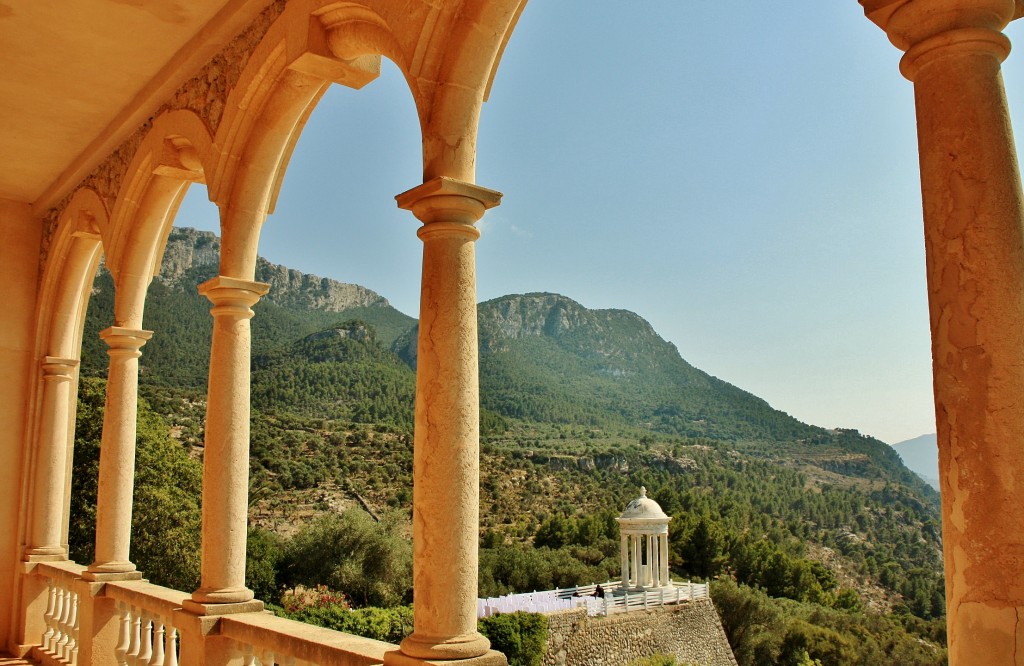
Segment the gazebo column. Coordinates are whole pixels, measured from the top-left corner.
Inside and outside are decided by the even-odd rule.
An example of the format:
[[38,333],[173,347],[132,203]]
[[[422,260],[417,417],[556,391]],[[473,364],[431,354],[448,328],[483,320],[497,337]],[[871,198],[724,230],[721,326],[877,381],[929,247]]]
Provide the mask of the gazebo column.
[[654,587],[661,587],[666,584],[662,579],[662,535],[656,534],[654,536]]
[[620,535],[620,549],[621,579],[621,583],[624,588],[628,584],[629,570],[629,565],[628,536],[624,533]]
[[68,433],[72,399],[71,384],[79,362],[74,359],[57,358],[47,356],[42,364],[43,380],[40,426],[35,466],[32,522],[25,557],[28,561],[67,559],[67,550],[62,544],[67,459]]
[[401,652],[388,653],[385,664],[419,663],[423,659],[458,660],[473,659],[473,663],[505,663],[501,654],[489,651],[489,641],[476,630],[479,512],[479,404],[475,258],[474,244],[480,233],[474,226],[486,209],[499,205],[500,193],[466,182],[439,176],[396,197],[399,207],[411,211],[423,224],[417,234],[424,244],[417,360],[417,383],[415,413],[413,499],[413,536],[414,632],[401,642]]
[[641,551],[639,535],[631,535],[633,555],[631,579],[632,586],[638,588],[642,586],[641,575]]
[[671,585],[671,581],[669,567],[668,538],[668,533],[660,535],[661,545],[661,574],[662,586],[667,586]]
[[253,592],[245,587],[250,417],[250,320],[253,316],[252,306],[270,289],[268,284],[222,276],[218,276],[200,285],[199,291],[213,303],[212,313],[214,321],[211,349],[203,470],[201,587],[192,594],[192,604],[186,603],[187,610],[198,610],[196,604],[243,603],[253,599]]
[[153,336],[151,331],[111,327],[101,332],[100,336],[108,345],[109,365],[99,466],[95,547],[95,560],[87,570],[93,574],[121,574],[135,572],[136,567],[129,559],[135,462],[138,392],[138,376],[140,349]]
[[657,568],[657,550],[655,547],[655,535],[649,535],[647,540],[648,546],[648,586],[657,586],[657,580],[656,576]]
[[906,0],[885,6],[878,0],[862,0],[869,18],[882,27],[896,46],[905,51],[900,70],[914,85],[920,155],[942,503],[949,656],[951,666],[989,666],[1024,663],[1024,635],[1019,628],[1024,603],[1024,433],[1024,411],[1019,407],[1024,393],[1024,202],[1000,68],[1011,47],[1001,31],[1016,12],[1014,0]]

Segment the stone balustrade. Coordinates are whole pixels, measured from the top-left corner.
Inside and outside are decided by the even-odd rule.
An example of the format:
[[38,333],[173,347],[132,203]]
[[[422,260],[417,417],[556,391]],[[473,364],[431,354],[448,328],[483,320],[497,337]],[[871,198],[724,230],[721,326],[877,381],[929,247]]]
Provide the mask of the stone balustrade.
[[197,615],[183,607],[191,595],[142,580],[91,580],[85,567],[69,561],[35,563],[28,573],[46,589],[45,613],[33,620],[39,628],[38,643],[31,648],[31,658],[45,666],[77,666],[81,647],[91,655],[80,663],[113,664],[120,666],[174,666],[205,661],[196,654],[186,654],[186,644],[210,654],[209,644],[216,641],[214,662],[242,663],[246,666],[369,666],[383,664],[385,653],[397,651],[399,646],[277,617],[268,612],[242,612],[220,615]]
[[176,666],[179,662],[178,640],[180,631],[174,622],[174,617],[187,595],[179,591],[151,584],[142,580],[107,582],[104,587],[103,596],[116,601],[116,613],[119,630],[115,653],[117,666]]
[[383,663],[384,653],[399,649],[396,645],[339,632],[278,617],[268,613],[247,613],[224,616],[220,621],[220,635],[234,639],[235,649],[243,655],[246,666],[263,666],[286,665],[303,666],[307,664],[342,666],[369,666]]
[[45,629],[40,638],[40,643],[32,652],[32,657],[39,663],[45,666],[56,665],[74,665],[78,663],[78,647],[80,623],[79,613],[80,599],[80,591],[75,584],[84,568],[72,562],[59,561],[37,564],[36,573],[47,577],[47,601],[42,623]]

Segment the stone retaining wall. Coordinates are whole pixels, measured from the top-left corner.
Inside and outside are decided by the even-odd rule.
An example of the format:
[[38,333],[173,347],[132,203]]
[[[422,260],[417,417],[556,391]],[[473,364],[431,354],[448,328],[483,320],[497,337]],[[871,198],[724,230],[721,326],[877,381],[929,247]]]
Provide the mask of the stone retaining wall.
[[587,617],[585,609],[576,609],[548,615],[549,633],[544,661],[545,666],[624,666],[637,659],[658,654],[675,654],[678,664],[689,666],[737,666],[711,599],[700,599],[688,603],[617,614],[607,617]]

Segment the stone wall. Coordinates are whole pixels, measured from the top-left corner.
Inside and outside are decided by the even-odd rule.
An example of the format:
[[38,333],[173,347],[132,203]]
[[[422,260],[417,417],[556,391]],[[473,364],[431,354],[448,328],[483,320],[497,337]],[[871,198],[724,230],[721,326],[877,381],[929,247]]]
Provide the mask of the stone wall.
[[549,633],[544,666],[624,666],[637,659],[658,654],[675,654],[679,665],[710,666],[737,666],[711,599],[699,599],[688,603],[612,615],[608,617],[588,617],[584,608],[548,615]]

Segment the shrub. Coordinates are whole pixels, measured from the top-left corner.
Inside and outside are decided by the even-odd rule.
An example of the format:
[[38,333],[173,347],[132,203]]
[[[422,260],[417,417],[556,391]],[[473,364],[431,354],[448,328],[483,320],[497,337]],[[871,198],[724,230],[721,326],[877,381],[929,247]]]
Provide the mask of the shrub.
[[677,662],[674,656],[663,654],[658,654],[652,656],[632,661],[628,666],[676,666]]
[[350,609],[342,596],[321,586],[299,600],[292,596],[286,595],[284,599],[285,606],[278,614],[294,620],[364,637],[397,644],[413,630],[413,612],[411,606],[402,606],[391,608],[381,608],[371,607],[356,609]]
[[533,613],[516,612],[509,614],[501,614],[479,620],[478,625],[480,632],[491,640],[492,648],[504,653],[508,659],[510,666],[541,666],[547,640],[548,624],[545,616]]

